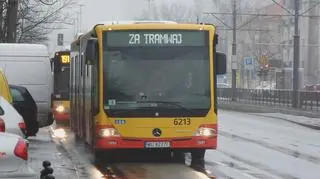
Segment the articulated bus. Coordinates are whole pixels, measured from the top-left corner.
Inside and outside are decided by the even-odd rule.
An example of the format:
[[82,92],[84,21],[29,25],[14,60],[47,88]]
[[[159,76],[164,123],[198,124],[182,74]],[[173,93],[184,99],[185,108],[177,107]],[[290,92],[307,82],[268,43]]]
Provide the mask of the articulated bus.
[[54,57],[51,59],[52,69],[54,76],[54,88],[52,98],[52,103],[53,117],[56,122],[57,125],[63,125],[61,126],[69,125],[70,113],[69,89],[70,75],[70,51],[59,51],[55,52]]
[[127,151],[135,149],[150,151],[169,151],[172,156],[191,151],[192,160],[204,160],[205,149],[217,149],[217,108],[216,85],[216,75],[226,73],[226,55],[216,52],[217,36],[215,26],[203,24],[181,24],[167,21],[151,22],[142,21],[130,22],[122,22],[103,23],[95,25],[92,30],[82,35],[73,42],[71,46],[71,126],[77,137],[84,140],[87,146],[91,150],[96,161],[100,158],[110,158],[115,151]]

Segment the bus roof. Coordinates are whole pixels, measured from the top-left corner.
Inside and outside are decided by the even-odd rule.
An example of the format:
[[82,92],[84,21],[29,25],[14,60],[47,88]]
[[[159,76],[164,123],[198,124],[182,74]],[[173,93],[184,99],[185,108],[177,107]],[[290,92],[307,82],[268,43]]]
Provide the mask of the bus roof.
[[144,20],[146,21],[139,20],[141,21],[104,21],[98,24],[108,25],[121,24],[147,24],[154,23],[169,24],[177,24],[177,22],[171,21],[150,21]]
[[39,44],[28,44],[10,43],[0,43],[0,56],[43,56],[48,57],[49,55],[48,49],[45,45]]
[[84,33],[78,33],[74,35],[74,40],[80,39],[78,38],[83,35],[84,35]]

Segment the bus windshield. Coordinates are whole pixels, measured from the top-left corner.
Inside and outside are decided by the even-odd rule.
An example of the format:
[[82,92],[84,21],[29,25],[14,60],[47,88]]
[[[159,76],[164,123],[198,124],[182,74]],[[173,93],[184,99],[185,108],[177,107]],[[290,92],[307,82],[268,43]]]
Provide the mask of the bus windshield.
[[62,67],[61,71],[55,72],[54,75],[54,92],[55,94],[59,94],[61,97],[61,99],[69,100],[69,82],[70,68],[66,67]]
[[[133,116],[136,114],[138,116],[150,114],[150,111],[156,111],[163,110],[167,116],[174,116],[178,113],[184,115],[194,115],[196,113],[204,117],[210,109],[210,75],[208,33],[201,31],[191,31],[182,32],[178,31],[173,33],[163,32],[139,32],[135,31],[135,34],[128,32],[122,32],[110,35],[106,31],[104,41],[104,106],[109,115],[119,113],[119,111],[129,110],[128,115]],[[159,35],[158,37],[146,36],[153,34]],[[191,114],[190,110],[194,111]]]

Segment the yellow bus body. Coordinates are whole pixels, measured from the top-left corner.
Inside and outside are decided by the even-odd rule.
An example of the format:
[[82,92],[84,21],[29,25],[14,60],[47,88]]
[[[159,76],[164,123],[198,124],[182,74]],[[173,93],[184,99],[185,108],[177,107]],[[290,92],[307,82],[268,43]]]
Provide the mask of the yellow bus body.
[[[83,125],[88,127],[83,127],[78,123],[79,119],[74,119],[74,116],[79,117],[77,113],[76,109],[71,109],[75,115],[72,116],[73,124],[73,129],[79,133],[78,136],[83,138],[97,150],[120,149],[125,149],[145,148],[144,143],[150,141],[166,141],[170,142],[170,148],[175,149],[184,149],[188,150],[197,149],[216,149],[217,145],[217,112],[215,100],[214,71],[214,48],[215,26],[211,25],[195,24],[163,24],[151,23],[149,24],[127,24],[99,25],[95,26],[94,30],[82,36],[79,39],[96,34],[96,38],[98,39],[99,49],[99,110],[97,114],[93,116],[93,119],[87,119],[88,115],[84,114]],[[211,106],[206,116],[202,117],[185,117],[181,116],[171,117],[143,117],[118,118],[108,117],[105,111],[103,101],[103,82],[103,53],[103,32],[108,31],[116,31],[119,30],[196,30],[209,32],[209,49],[210,81]],[[103,137],[99,136],[99,131],[105,128],[113,128],[121,135],[114,137]],[[210,136],[202,136],[196,135],[200,127],[214,129],[215,134]],[[162,133],[161,137],[155,137],[152,132],[156,128],[161,129]],[[76,108],[76,106],[82,106],[78,100],[73,106],[71,103],[71,108]],[[85,106],[90,106],[90,100],[87,100]],[[72,98],[76,98],[75,94],[71,94]],[[94,121],[92,124],[86,119]],[[75,59],[73,54],[71,61]],[[72,44],[82,43],[81,41]],[[85,129],[85,132],[78,132]],[[179,123],[183,125],[174,125]],[[91,114],[91,111],[86,112]]]

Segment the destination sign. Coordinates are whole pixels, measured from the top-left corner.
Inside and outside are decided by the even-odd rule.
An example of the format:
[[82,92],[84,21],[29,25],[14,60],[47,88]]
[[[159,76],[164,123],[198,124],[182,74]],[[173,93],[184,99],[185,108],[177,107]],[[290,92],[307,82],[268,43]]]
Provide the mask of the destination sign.
[[208,32],[204,31],[185,31],[177,30],[175,31],[117,31],[105,32],[104,38],[105,38],[104,42],[107,42],[107,46],[115,47],[146,46],[203,46],[208,45]]
[[62,55],[60,56],[61,62],[62,64],[66,64],[70,63],[70,56],[68,55]]

